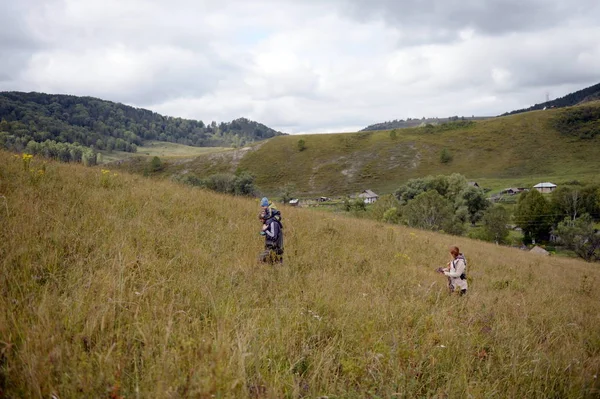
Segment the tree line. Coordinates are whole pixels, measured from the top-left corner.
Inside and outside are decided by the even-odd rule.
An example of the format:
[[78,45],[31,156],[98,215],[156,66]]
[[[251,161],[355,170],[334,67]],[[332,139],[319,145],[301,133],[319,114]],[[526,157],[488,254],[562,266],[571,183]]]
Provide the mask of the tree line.
[[384,196],[368,208],[361,198],[344,200],[343,208],[356,216],[369,218],[391,223],[398,223],[411,227],[460,235],[468,234],[470,237],[503,244],[511,244],[510,233],[513,227],[519,227],[522,231],[524,244],[552,242],[572,250],[579,256],[588,261],[600,260],[600,234],[593,225],[600,220],[600,185],[573,185],[561,187],[548,195],[532,190],[523,193],[519,196],[514,212],[500,205],[494,204],[488,199],[483,189],[470,185],[465,177],[459,174],[454,174],[447,176],[430,176],[410,180],[398,188],[393,195]]
[[157,140],[195,146],[239,146],[282,134],[264,125],[244,118],[227,123],[212,122],[207,124],[200,120],[193,120],[164,116],[154,112],[94,98],[65,95],[51,95],[40,93],[0,92],[0,145],[7,142],[18,151],[23,150],[31,140],[40,143],[50,140],[62,143],[77,144],[99,150],[136,152],[137,148],[147,140]]

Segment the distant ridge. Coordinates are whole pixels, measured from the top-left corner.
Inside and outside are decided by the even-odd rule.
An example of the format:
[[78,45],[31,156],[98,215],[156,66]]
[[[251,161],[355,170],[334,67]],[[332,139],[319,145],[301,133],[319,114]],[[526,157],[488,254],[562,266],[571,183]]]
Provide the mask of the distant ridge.
[[600,99],[600,83],[589,87],[566,95],[557,99],[532,106],[528,108],[516,110],[502,114],[501,116],[511,115],[526,112],[537,110],[542,110],[545,108],[562,108]]
[[51,140],[61,143],[77,144],[98,149],[114,149],[131,152],[148,140],[156,140],[200,147],[237,147],[283,134],[257,122],[242,117],[229,122],[207,122],[160,115],[152,111],[91,97],[85,97],[39,93],[9,92],[0,92],[0,138],[5,148],[19,151],[31,141],[40,142]]

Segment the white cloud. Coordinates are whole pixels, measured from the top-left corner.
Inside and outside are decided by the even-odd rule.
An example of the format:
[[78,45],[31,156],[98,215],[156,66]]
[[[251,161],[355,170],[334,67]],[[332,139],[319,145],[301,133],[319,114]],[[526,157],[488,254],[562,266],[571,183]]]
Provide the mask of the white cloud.
[[356,0],[309,1],[175,0],[24,0],[17,5],[12,1],[0,20],[0,53],[7,61],[0,65],[0,90],[44,91],[96,96],[148,108],[174,116],[221,121],[244,116],[289,132],[318,132],[360,129],[368,124],[396,118],[459,115],[493,115],[543,101],[546,91],[556,97],[597,82],[600,68],[600,30],[596,22],[600,17],[600,6],[591,0],[572,6],[561,0],[493,0],[485,3],[472,1]]

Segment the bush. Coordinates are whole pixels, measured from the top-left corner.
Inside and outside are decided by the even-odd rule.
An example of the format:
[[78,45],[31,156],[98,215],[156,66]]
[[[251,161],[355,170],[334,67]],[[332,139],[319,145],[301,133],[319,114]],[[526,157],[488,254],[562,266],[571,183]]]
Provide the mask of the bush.
[[301,152],[305,150],[306,148],[306,143],[304,139],[299,139],[297,143],[298,150]]
[[448,149],[444,148],[441,152],[440,157],[440,162],[444,164],[450,163],[453,159],[453,157],[451,153],[450,153]]

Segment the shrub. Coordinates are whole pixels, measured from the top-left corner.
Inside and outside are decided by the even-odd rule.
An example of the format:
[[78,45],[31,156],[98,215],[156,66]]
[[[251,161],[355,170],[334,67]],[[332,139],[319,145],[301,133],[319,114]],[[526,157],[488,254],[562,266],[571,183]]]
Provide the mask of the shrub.
[[304,151],[306,148],[306,143],[304,139],[299,139],[297,143],[297,147],[300,152]]
[[451,153],[450,153],[448,149],[445,148],[441,151],[440,156],[440,162],[444,164],[450,163],[453,159],[453,157]]

